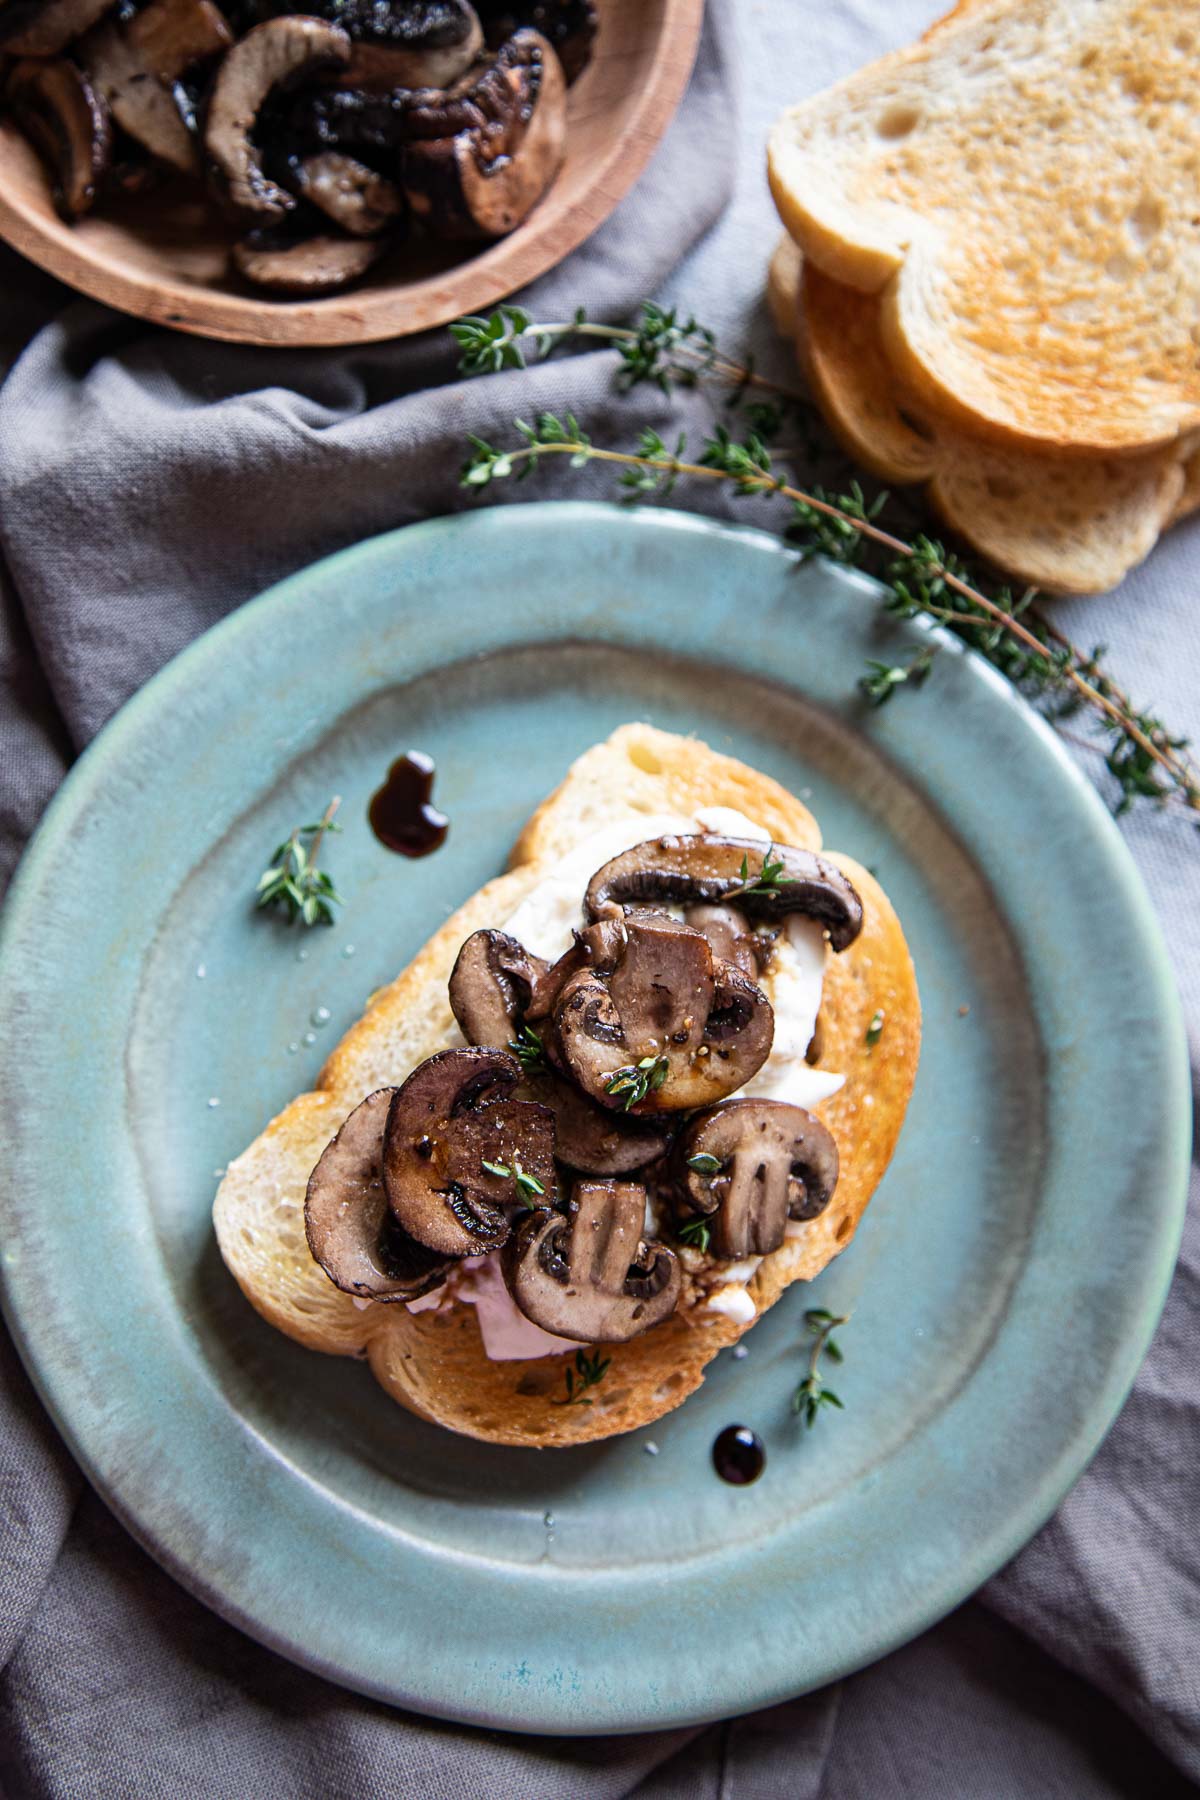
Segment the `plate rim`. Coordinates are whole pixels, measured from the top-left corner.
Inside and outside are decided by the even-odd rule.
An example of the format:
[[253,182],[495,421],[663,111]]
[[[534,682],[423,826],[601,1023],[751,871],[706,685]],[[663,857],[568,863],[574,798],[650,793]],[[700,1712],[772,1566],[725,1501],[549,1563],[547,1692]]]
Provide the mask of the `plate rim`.
[[[1184,1022],[1169,953],[1139,871],[1103,801],[1048,725],[996,672],[947,634],[911,625],[906,629],[938,638],[1033,731],[1084,809],[1089,831],[1097,834],[1138,920],[1138,946],[1150,964],[1159,1003],[1155,1017],[1173,1078],[1163,1090],[1163,1152],[1173,1179],[1163,1182],[1158,1225],[1138,1280],[1137,1326],[1112,1354],[1060,1470],[1038,1485],[995,1533],[919,1607],[892,1628],[867,1633],[854,1659],[839,1656],[826,1681],[859,1669],[930,1627],[1008,1561],[1049,1518],[1094,1456],[1128,1396],[1165,1306],[1185,1217],[1191,1140],[1190,1070]],[[503,505],[426,520],[363,540],[291,573],[202,633],[152,676],[109,720],[69,771],[30,840],[0,912],[0,999],[11,985],[9,956],[44,866],[51,863],[65,836],[65,827],[111,759],[178,685],[277,610],[287,611],[317,569],[350,573],[357,558],[389,557],[394,547],[457,532],[519,529],[534,514],[573,512],[582,522],[606,521],[731,539],[794,562],[798,559],[770,533],[688,512],[587,501],[563,500]],[[52,1372],[43,1370],[24,1330],[9,1271],[0,1266],[0,1303],[23,1362],[54,1423],[94,1486],[137,1541],[190,1592],[246,1634],[321,1676],[386,1702],[432,1716],[531,1734],[618,1735],[705,1722],[724,1715],[722,1707],[576,1721],[534,1703],[521,1718],[498,1718],[495,1711],[440,1702],[388,1682],[373,1684],[354,1675],[271,1623],[255,1618],[200,1571],[194,1570],[128,1510],[59,1401]],[[739,1710],[775,1704],[819,1684],[797,1685],[785,1678],[739,1702]],[[868,595],[881,591],[868,577],[831,566],[823,573]]]

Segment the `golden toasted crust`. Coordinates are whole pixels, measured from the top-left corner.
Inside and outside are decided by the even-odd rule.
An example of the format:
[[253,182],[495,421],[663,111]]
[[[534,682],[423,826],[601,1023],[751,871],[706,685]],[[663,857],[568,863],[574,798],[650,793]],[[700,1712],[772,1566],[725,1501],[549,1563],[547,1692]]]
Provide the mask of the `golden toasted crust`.
[[[730,757],[714,751],[698,739],[659,730],[641,722],[618,727],[606,741],[587,750],[573,764],[566,782],[536,809],[514,845],[509,867],[552,859],[614,817],[613,773],[620,775],[619,810],[651,814],[669,811],[691,816],[698,809],[719,804],[741,811],[753,818],[779,842],[814,851],[822,846],[820,828],[809,809],[780,783]],[[564,789],[569,784],[569,811]]]
[[[462,1433],[503,1443],[542,1446],[577,1443],[630,1430],[670,1411],[698,1386],[713,1355],[747,1328],[719,1313],[691,1307],[633,1342],[608,1348],[613,1363],[588,1408],[553,1405],[563,1392],[564,1358],[491,1363],[485,1355],[474,1308],[464,1304],[411,1313],[402,1305],[361,1304],[335,1289],[309,1255],[302,1225],[306,1179],[321,1150],[352,1106],[373,1088],[402,1078],[416,1062],[456,1039],[445,985],[460,943],[476,928],[503,923],[561,850],[602,826],[601,795],[608,792],[608,821],[627,811],[615,802],[642,763],[658,758],[652,786],[637,788],[638,811],[685,813],[699,804],[735,806],[766,825],[781,842],[820,843],[812,815],[777,784],[699,743],[632,725],[582,757],[523,833],[517,847],[543,846],[538,861],[524,861],[482,889],[444,924],[397,980],[377,995],[322,1069],[319,1091],[298,1097],[226,1171],[213,1216],[223,1256],[251,1303],[279,1328],[313,1349],[367,1357],[378,1380],[394,1398],[416,1413]],[[761,1312],[795,1279],[810,1279],[849,1241],[894,1149],[914,1078],[921,1035],[915,976],[898,920],[874,878],[847,859],[834,856],[862,893],[866,923],[854,946],[828,961],[821,1018],[824,1066],[846,1073],[845,1087],[818,1109],[838,1139],[843,1171],[830,1209],[764,1261],[748,1290]],[[880,1008],[886,1024],[873,1050],[866,1043],[868,1024]]]
[[1060,593],[1091,593],[1109,589],[1149,553],[1161,532],[1190,507],[1183,498],[1188,439],[1140,457],[1069,457],[1008,447],[974,437],[907,392],[888,360],[881,335],[879,298],[843,286],[801,258],[792,240],[784,238],[772,257],[768,285],[772,315],[784,334],[794,338],[807,383],[836,436],[855,460],[888,484],[926,483],[930,500],[947,524],[990,560],[1025,584]]
[[1200,373],[1195,354],[1193,296],[1200,273],[1193,205],[1200,116],[1193,104],[1195,0],[1113,0],[1083,8],[1074,0],[971,0],[910,48],[894,52],[783,114],[771,134],[768,162],[772,192],[785,227],[810,259],[837,282],[881,297],[881,325],[889,361],[915,396],[973,432],[1030,448],[1119,454],[1151,449],[1200,424]]

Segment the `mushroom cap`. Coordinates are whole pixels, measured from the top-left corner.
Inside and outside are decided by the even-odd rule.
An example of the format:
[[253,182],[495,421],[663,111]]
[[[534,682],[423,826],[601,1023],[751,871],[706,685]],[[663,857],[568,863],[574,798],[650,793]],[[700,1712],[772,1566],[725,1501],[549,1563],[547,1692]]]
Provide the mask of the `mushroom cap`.
[[135,30],[140,14],[125,28],[106,17],[72,48],[74,57],[83,65],[95,90],[105,101],[117,126],[158,161],[192,176],[200,172],[199,142],[187,115],[190,103],[181,83],[159,79],[152,58],[156,53],[153,44],[145,51]]
[[210,0],[151,0],[143,4],[123,28],[126,41],[146,71],[158,81],[167,84],[178,80],[190,69],[210,62],[230,48],[234,41],[234,35],[221,9]]
[[516,939],[499,930],[484,930],[475,931],[462,945],[449,980],[449,1001],[456,1020],[469,1043],[500,1048],[506,1047],[515,1035],[520,1017],[529,1007],[535,984],[548,968],[543,959],[530,955]]
[[403,195],[396,185],[365,164],[342,152],[327,150],[302,158],[296,166],[296,184],[302,197],[328,217],[337,227],[355,237],[374,237],[402,219],[405,209]]
[[749,1080],[765,1062],[773,1040],[774,1022],[770,1004],[758,986],[729,964],[715,963],[707,939],[699,932],[661,912],[631,910],[621,922],[620,953],[609,970],[588,966],[568,978],[556,1000],[546,1047],[590,1098],[613,1110],[643,1114],[684,1110],[712,1104]]
[[4,102],[53,172],[55,203],[61,215],[70,220],[88,213],[111,160],[112,134],[108,108],[81,69],[66,59],[27,58],[14,63],[3,89]]
[[481,0],[480,8],[489,44],[498,44],[519,28],[528,27],[539,31],[552,46],[561,61],[568,85],[576,80],[590,60],[598,23],[596,8],[591,0]]
[[635,1116],[600,1106],[570,1081],[551,1071],[527,1079],[522,1090],[555,1114],[555,1159],[581,1173],[599,1176],[619,1176],[643,1168],[666,1154],[672,1142],[674,1120],[669,1115]]
[[839,1155],[835,1139],[823,1122],[799,1106],[771,1100],[746,1098],[726,1102],[692,1120],[678,1141],[674,1155],[676,1177],[689,1210],[711,1218],[712,1247],[719,1256],[733,1259],[772,1252],[783,1242],[787,1220],[812,1220],[830,1203],[839,1176]]
[[308,1181],[305,1204],[305,1231],[311,1254],[337,1288],[356,1296],[388,1302],[413,1299],[441,1284],[451,1264],[404,1235],[389,1211],[382,1179],[381,1162],[384,1131],[394,1089],[387,1087],[370,1094],[350,1114],[319,1159]]
[[705,936],[716,960],[732,964],[750,979],[757,979],[769,959],[770,943],[752,928],[744,912],[732,905],[699,904],[684,908],[684,922]]
[[8,0],[0,10],[0,53],[17,57],[44,57],[58,55],[66,46],[96,23],[109,9],[113,0]]
[[269,20],[248,32],[222,59],[208,104],[204,143],[214,185],[231,212],[250,223],[276,223],[295,207],[295,199],[267,177],[253,135],[257,117],[272,90],[287,82],[298,81],[327,66],[347,63],[352,50],[347,33],[321,19],[289,14]]
[[378,0],[325,0],[313,10],[347,32],[355,46],[344,74],[345,84],[375,92],[447,88],[470,70],[485,49],[479,17],[467,0],[407,0],[381,5]]
[[586,1343],[622,1343],[658,1324],[675,1309],[682,1277],[678,1260],[669,1248],[644,1236],[646,1190],[639,1184],[611,1180],[577,1182],[566,1211],[534,1215],[520,1227],[504,1253],[505,1277],[516,1304],[526,1316],[551,1334]]
[[441,235],[460,238],[498,238],[513,230],[530,212],[561,167],[566,147],[566,82],[555,52],[538,33],[522,30],[512,36],[495,55],[484,122],[409,143],[403,173],[411,209]]
[[232,247],[232,261],[239,274],[256,285],[283,294],[319,294],[344,286],[365,274],[384,253],[388,245],[378,238],[346,237],[323,234],[305,238],[282,237],[269,230],[252,232]]
[[510,1234],[509,1213],[518,1206],[555,1204],[554,1117],[545,1107],[511,1098],[522,1072],[515,1058],[497,1050],[472,1047],[441,1052],[419,1065],[392,1097],[384,1139],[382,1166],[388,1204],[406,1233],[443,1256],[482,1255],[500,1247]]
[[[680,834],[648,840],[613,858],[593,875],[585,899],[585,914],[594,919],[608,904],[700,903],[720,905],[736,897],[738,909],[753,917],[776,920],[794,912],[814,917],[827,929],[832,949],[842,951],[857,937],[862,925],[862,902],[849,880],[833,863],[811,851],[712,834]],[[765,871],[768,859],[779,866],[774,880],[755,891],[754,879]]]

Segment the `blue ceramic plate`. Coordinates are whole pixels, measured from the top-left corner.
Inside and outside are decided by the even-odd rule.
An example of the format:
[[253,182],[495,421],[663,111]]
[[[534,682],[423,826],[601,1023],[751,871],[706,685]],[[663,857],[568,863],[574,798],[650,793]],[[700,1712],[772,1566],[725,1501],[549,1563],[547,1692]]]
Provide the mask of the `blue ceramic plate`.
[[[818,564],[802,567],[772,539],[687,517],[567,504],[495,509],[382,537],[293,577],[195,643],[127,706],[72,772],[29,851],[3,917],[0,998],[7,1027],[0,1232],[8,1316],[46,1402],[91,1478],[144,1544],[186,1585],[262,1641],[352,1687],[430,1713],[534,1732],[629,1731],[730,1714],[824,1683],[908,1638],[967,1595],[1029,1537],[1091,1457],[1126,1394],[1159,1314],[1176,1250],[1185,1192],[1189,1100],[1182,1031],[1163,948],[1133,867],[1101,806],[1047,731],[989,670],[945,644],[926,692],[871,713],[854,694],[864,657],[906,653],[913,630],[880,622],[870,583]],[[924,1058],[898,1153],[852,1249],[808,1291],[793,1290],[681,1410],[641,1434],[568,1452],[519,1452],[462,1441],[393,1407],[361,1366],[304,1352],[258,1320],[222,1269],[208,1215],[219,1171],[315,1073],[334,1040],[454,906],[500,867],[520,825],[577,753],[631,717],[695,733],[767,770],[810,801],[830,843],[877,869],[907,926],[925,1008]],[[252,885],[272,844],[337,791],[346,798],[329,861],[349,902],[337,929],[300,934],[250,910]],[[451,836],[436,857],[409,864],[378,847],[364,810],[391,757],[413,745],[434,755]],[[815,1302],[854,1314],[837,1383],[847,1408],[806,1433],[788,1411],[804,1348],[802,1310]],[[717,1482],[708,1457],[715,1432],[734,1419],[756,1426],[769,1448],[765,1477],[744,1491]]]

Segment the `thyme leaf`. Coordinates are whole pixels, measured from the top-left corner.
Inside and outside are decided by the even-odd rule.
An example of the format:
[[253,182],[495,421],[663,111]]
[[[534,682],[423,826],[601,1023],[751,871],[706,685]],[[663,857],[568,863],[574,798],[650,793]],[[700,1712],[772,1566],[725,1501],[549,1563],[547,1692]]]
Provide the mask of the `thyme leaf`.
[[755,876],[750,873],[747,855],[743,855],[740,868],[740,884],[726,893],[725,900],[731,900],[745,895],[778,893],[783,887],[792,884],[792,878],[783,875],[785,864],[783,859],[772,855],[773,845],[765,853],[760,871]]
[[844,1403],[836,1393],[825,1384],[820,1367],[822,1355],[835,1364],[843,1362],[843,1352],[831,1334],[849,1321],[851,1315],[836,1315],[824,1307],[806,1310],[804,1317],[805,1324],[814,1341],[809,1352],[807,1373],[795,1390],[792,1399],[792,1411],[803,1418],[806,1428],[811,1429],[817,1421],[822,1407],[844,1408]]
[[931,672],[936,650],[931,646],[920,651],[904,665],[890,665],[884,662],[868,659],[865,672],[858,682],[859,690],[872,705],[878,707],[889,701],[900,686],[907,683],[915,687],[921,686]]
[[883,1033],[885,1021],[885,1011],[880,1007],[874,1013],[868,1024],[865,1034],[865,1043],[868,1051],[872,1051]]
[[661,1088],[669,1071],[669,1061],[665,1055],[653,1055],[642,1058],[635,1064],[622,1067],[610,1076],[605,1085],[608,1095],[622,1097],[622,1109],[627,1112],[646,1098],[648,1094]]
[[544,1196],[546,1191],[543,1183],[536,1177],[524,1171],[519,1161],[515,1157],[511,1165],[495,1161],[482,1160],[482,1166],[485,1171],[500,1178],[510,1179],[514,1181],[518,1199],[524,1201],[527,1206],[532,1207],[534,1198]]
[[318,822],[299,826],[273,851],[269,865],[257,881],[255,905],[259,909],[278,907],[286,914],[289,924],[299,920],[306,926],[334,924],[334,907],[345,903],[328,873],[316,867],[317,859],[324,837],[341,829],[333,820],[341,799],[335,795]]
[[587,1390],[599,1384],[603,1379],[611,1363],[611,1358],[601,1358],[597,1351],[590,1358],[582,1347],[575,1354],[574,1367],[568,1366],[565,1372],[565,1396],[551,1401],[554,1406],[593,1405],[593,1399],[587,1394]]
[[516,1056],[526,1074],[532,1074],[544,1072],[548,1066],[542,1041],[540,1035],[527,1025],[522,1023],[517,1037],[509,1041],[508,1048]]
[[697,1217],[686,1222],[677,1229],[676,1235],[680,1242],[694,1248],[703,1253],[708,1253],[711,1241],[711,1225],[709,1219]]

